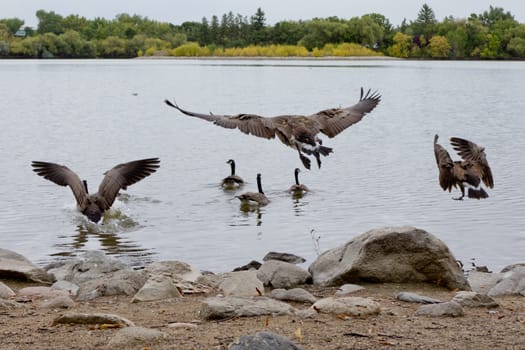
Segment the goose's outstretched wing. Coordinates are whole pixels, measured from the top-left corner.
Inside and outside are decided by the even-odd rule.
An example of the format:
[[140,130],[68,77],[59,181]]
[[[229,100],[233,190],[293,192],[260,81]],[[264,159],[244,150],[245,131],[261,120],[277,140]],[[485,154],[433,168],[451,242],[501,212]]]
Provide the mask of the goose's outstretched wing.
[[32,163],[33,171],[37,173],[40,176],[61,186],[69,186],[71,189],[76,200],[78,206],[82,206],[83,202],[87,198],[88,194],[84,185],[78,175],[67,167],[59,164],[39,161],[33,161]]
[[493,188],[494,184],[493,176],[484,151],[484,147],[479,146],[473,142],[460,138],[456,137],[452,137],[450,140],[451,144],[461,158],[466,161],[470,161],[475,163],[477,169],[479,169],[480,174],[479,174],[482,180],[487,187]]
[[102,209],[106,210],[110,208],[114,201],[120,189],[125,189],[129,186],[141,180],[155,172],[159,167],[160,162],[159,158],[149,158],[120,164],[107,171],[99,187],[98,194],[103,200]]
[[362,87],[359,102],[352,106],[344,108],[334,108],[323,110],[312,115],[308,116],[308,118],[316,120],[320,125],[320,131],[331,138],[337,135],[350,126],[360,121],[365,115],[373,110],[377,106],[381,99],[379,92],[373,92],[369,89],[365,95]]
[[166,104],[178,110],[182,113],[189,116],[195,117],[209,121],[224,128],[233,129],[237,128],[244,133],[264,138],[270,139],[275,137],[275,126],[273,125],[272,118],[268,118],[252,114],[224,115],[207,114],[192,112],[182,109],[175,103],[165,99]]
[[437,143],[438,135],[436,134],[434,138],[434,152],[438,169],[439,169],[439,183],[443,190],[447,190],[450,192],[455,183],[453,174],[452,170],[454,166],[454,164],[448,152],[441,145]]

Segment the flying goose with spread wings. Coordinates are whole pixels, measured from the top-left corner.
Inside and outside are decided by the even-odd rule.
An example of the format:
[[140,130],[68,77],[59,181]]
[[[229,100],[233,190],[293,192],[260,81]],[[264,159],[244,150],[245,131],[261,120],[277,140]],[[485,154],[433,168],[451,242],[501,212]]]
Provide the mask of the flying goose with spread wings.
[[333,151],[331,147],[322,146],[322,140],[317,136],[320,132],[332,138],[359,121],[377,106],[381,99],[380,94],[369,90],[365,93],[362,87],[359,101],[354,105],[343,108],[332,108],[323,110],[309,116],[297,115],[283,115],[272,117],[267,117],[251,114],[223,115],[198,113],[185,110],[180,107],[174,102],[165,99],[166,104],[186,115],[206,120],[224,128],[233,129],[237,128],[244,133],[268,139],[278,137],[282,143],[297,150],[304,166],[309,170],[311,162],[307,155],[314,155],[320,169],[321,163],[320,155],[327,156]]
[[160,160],[157,158],[149,158],[147,159],[137,160],[117,165],[108,171],[104,173],[105,175],[96,194],[89,194],[86,180],[81,181],[80,177],[74,172],[67,167],[59,164],[39,161],[32,161],[33,171],[48,180],[62,186],[70,186],[77,203],[78,209],[93,222],[99,222],[104,212],[110,208],[121,189],[126,190],[131,185],[154,173],[159,168]]
[[488,188],[493,188],[494,182],[492,172],[487,160],[484,148],[479,146],[473,142],[457,137],[453,137],[449,140],[454,149],[462,159],[461,161],[453,161],[448,152],[438,142],[438,135],[436,134],[434,138],[434,151],[437,164],[439,171],[439,183],[443,190],[451,191],[452,187],[459,187],[462,196],[453,199],[462,200],[465,195],[465,186],[468,186],[468,197],[479,199],[488,197],[488,195],[481,185],[482,181]]

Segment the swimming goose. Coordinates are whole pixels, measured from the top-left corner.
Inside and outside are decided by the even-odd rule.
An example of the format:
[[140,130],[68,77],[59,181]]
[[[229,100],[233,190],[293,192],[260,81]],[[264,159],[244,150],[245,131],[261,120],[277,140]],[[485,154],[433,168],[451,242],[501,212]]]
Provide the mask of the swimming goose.
[[176,103],[165,100],[166,104],[186,115],[206,120],[228,129],[233,129],[237,128],[244,133],[270,139],[278,137],[282,143],[297,150],[304,166],[309,170],[311,161],[306,155],[315,155],[319,169],[321,165],[320,155],[327,156],[334,150],[322,145],[322,140],[316,135],[320,132],[326,135],[331,139],[350,126],[360,121],[365,115],[373,110],[380,101],[381,97],[377,92],[367,91],[365,95],[362,87],[359,102],[351,107],[325,109],[309,116],[295,115],[284,115],[273,117],[264,117],[252,114],[225,115],[205,114],[187,111],[179,107]]
[[307,186],[299,183],[298,175],[300,171],[300,169],[299,168],[295,168],[294,172],[295,180],[295,184],[290,187],[288,191],[294,193],[299,193],[308,192],[309,190]]
[[230,159],[225,163],[230,164],[231,170],[231,175],[228,176],[223,179],[221,185],[224,187],[230,187],[242,186],[244,183],[243,179],[239,176],[235,174],[235,161],[232,159]]
[[243,203],[248,204],[250,204],[267,205],[269,202],[268,198],[267,198],[262,189],[261,180],[261,173],[257,174],[257,180],[258,192],[247,192],[236,197]]
[[481,180],[488,188],[493,188],[494,184],[492,173],[483,148],[470,141],[456,137],[450,139],[452,145],[462,159],[461,161],[453,161],[447,151],[438,142],[438,135],[436,134],[434,138],[434,151],[439,172],[439,182],[443,190],[451,191],[452,187],[459,187],[462,196],[453,199],[462,200],[465,195],[465,186],[468,186],[468,197],[479,199],[488,197],[487,192],[480,186]]
[[99,222],[104,212],[112,206],[117,195],[121,189],[125,190],[129,186],[139,181],[155,172],[159,166],[160,160],[157,158],[149,158],[120,164],[107,171],[100,185],[97,193],[93,194],[89,194],[86,180],[81,181],[78,175],[67,167],[60,164],[37,161],[32,162],[33,171],[48,180],[62,186],[70,186],[77,203],[78,209],[93,222]]

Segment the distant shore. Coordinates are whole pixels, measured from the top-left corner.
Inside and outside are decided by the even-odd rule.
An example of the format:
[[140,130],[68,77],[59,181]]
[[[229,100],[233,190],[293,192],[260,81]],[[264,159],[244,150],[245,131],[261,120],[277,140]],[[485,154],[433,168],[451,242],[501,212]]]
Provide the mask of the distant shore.
[[202,56],[139,56],[132,59],[165,59],[188,60],[277,60],[291,60],[293,61],[298,60],[326,61],[349,60],[347,61],[360,60],[405,60],[401,58],[384,56],[328,56],[318,57],[306,56],[302,57],[298,56],[283,56],[279,57],[269,56]]

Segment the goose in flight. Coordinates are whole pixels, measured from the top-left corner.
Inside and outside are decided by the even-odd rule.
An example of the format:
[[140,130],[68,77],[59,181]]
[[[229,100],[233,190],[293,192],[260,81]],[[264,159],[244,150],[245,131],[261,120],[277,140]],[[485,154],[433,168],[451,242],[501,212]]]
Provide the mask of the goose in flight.
[[443,190],[451,191],[452,187],[459,187],[462,196],[453,199],[462,200],[465,195],[465,186],[468,186],[468,197],[479,199],[488,197],[487,193],[480,185],[482,181],[488,188],[493,188],[494,184],[493,176],[483,148],[468,140],[456,137],[450,139],[451,144],[458,154],[463,159],[460,161],[453,161],[447,151],[438,142],[438,135],[436,134],[434,138],[434,151],[437,164],[439,171],[439,183]]
[[318,134],[323,133],[331,139],[350,126],[360,121],[363,117],[377,106],[381,98],[379,93],[368,90],[365,95],[363,88],[361,88],[360,100],[354,105],[343,108],[332,108],[323,110],[309,116],[297,115],[284,115],[272,117],[267,117],[251,114],[223,115],[198,113],[185,110],[180,107],[174,102],[165,99],[166,104],[186,115],[206,120],[228,129],[233,129],[237,128],[244,133],[268,139],[278,137],[282,143],[297,150],[301,161],[306,168],[310,169],[311,160],[305,155],[314,155],[320,169],[321,163],[321,156],[328,156],[333,150],[329,147],[323,146]]
[[226,188],[233,188],[242,186],[244,184],[244,180],[239,176],[235,174],[235,161],[232,159],[230,159],[225,163],[230,164],[231,170],[231,174],[223,179],[221,185]]
[[104,173],[105,175],[96,194],[89,194],[86,180],[81,181],[80,177],[74,172],[67,167],[59,164],[39,161],[32,161],[33,171],[48,180],[62,186],[69,186],[71,189],[76,200],[78,208],[89,220],[96,223],[99,222],[104,212],[112,206],[117,195],[121,189],[126,190],[127,187],[139,181],[155,172],[159,168],[160,160],[157,158],[149,158],[147,159],[137,160],[117,165],[108,171]]

